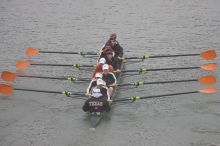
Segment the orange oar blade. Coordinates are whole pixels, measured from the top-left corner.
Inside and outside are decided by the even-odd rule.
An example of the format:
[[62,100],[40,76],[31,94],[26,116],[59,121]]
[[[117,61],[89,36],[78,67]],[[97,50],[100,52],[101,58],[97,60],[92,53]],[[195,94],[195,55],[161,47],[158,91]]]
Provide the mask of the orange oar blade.
[[29,68],[30,62],[31,61],[23,60],[19,60],[18,62],[17,60],[16,67],[18,69],[26,69],[28,66]]
[[207,88],[205,89],[199,90],[200,93],[210,94],[211,93],[216,93],[217,91],[217,89],[215,88]]
[[1,77],[4,81],[11,82],[16,80],[16,74],[8,71],[3,71],[1,75]]
[[209,85],[214,84],[216,83],[216,77],[212,75],[208,75],[206,76],[205,76],[198,78],[198,80],[200,83],[207,84],[211,84]]
[[27,56],[32,57],[30,56],[35,56],[39,54],[39,50],[36,48],[28,48],[25,53]]
[[9,85],[4,84],[0,84],[0,93],[3,94],[12,94],[13,92],[14,87]]
[[200,67],[203,69],[209,71],[213,71],[217,69],[218,68],[217,64],[213,63],[208,63],[210,64],[205,64]]
[[217,56],[216,51],[214,50],[209,50],[204,52],[203,52],[200,54],[202,58],[203,57],[205,59],[211,60],[216,58]]

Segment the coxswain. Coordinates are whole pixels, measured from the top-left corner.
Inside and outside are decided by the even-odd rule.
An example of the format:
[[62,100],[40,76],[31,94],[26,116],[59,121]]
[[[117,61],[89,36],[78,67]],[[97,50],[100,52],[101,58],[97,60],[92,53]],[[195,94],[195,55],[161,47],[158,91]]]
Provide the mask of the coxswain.
[[[103,106],[99,107],[104,109],[102,110],[110,111],[110,107],[108,101],[110,101],[110,98],[109,91],[108,87],[105,86],[105,82],[100,78],[96,81],[97,86],[94,87],[91,92],[91,98],[86,101],[83,107],[83,109],[85,112],[91,109],[89,108],[94,105],[90,105],[90,102],[91,104],[94,100],[94,102],[98,103],[102,102],[103,104]],[[99,105],[95,105],[93,106],[97,106]]]
[[123,49],[120,45],[118,41],[116,40],[117,36],[116,33],[112,33],[110,36],[109,40],[107,41],[105,46],[108,45],[110,45],[111,48],[114,52],[114,58],[122,59],[123,55]]
[[117,85],[117,80],[114,74],[115,73],[113,73],[109,71],[109,65],[108,64],[104,64],[103,67],[103,75],[102,79],[106,82],[106,85],[109,89],[110,98],[112,96],[114,87]]

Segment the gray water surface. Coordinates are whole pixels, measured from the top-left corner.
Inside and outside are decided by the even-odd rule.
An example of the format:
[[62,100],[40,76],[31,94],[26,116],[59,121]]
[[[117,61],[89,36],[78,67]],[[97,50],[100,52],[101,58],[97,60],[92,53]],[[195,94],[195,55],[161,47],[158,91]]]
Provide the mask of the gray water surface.
[[[123,47],[127,56],[141,55],[148,53],[152,55],[170,54],[198,53],[210,49],[215,49],[220,53],[220,0],[214,0],[135,0],[126,0],[122,1],[112,0],[107,1],[99,0],[67,0],[63,1],[57,0],[0,0],[0,71],[8,70],[16,72],[15,64],[18,59],[28,59],[24,54],[26,47],[36,47],[43,50],[64,51],[97,51],[107,40],[111,32],[117,32],[118,40]],[[138,101],[132,104],[115,105],[112,110],[95,130],[90,130],[90,124],[87,115],[80,109],[84,101],[70,98],[60,95],[16,91],[12,96],[0,95],[0,146],[7,146],[125,146],[208,146],[220,144],[220,93],[211,95],[199,94],[184,95]],[[121,98],[136,95],[140,96],[189,91],[207,87],[194,82],[190,83],[179,83],[163,85],[149,85],[134,89],[123,91],[117,97]],[[50,80],[18,78],[16,82],[11,83],[16,87],[23,88],[53,90],[85,91],[87,84],[73,84],[67,81]],[[218,58],[216,61],[207,61],[197,57],[181,57],[177,58],[149,59],[142,63],[127,65],[126,69],[134,69],[138,67],[156,68],[197,66],[209,62],[220,62]],[[196,78],[202,75],[206,75],[212,73],[199,70],[183,70],[177,71],[150,72],[142,76],[124,77],[124,82],[132,82],[140,80],[151,81],[186,79]],[[29,75],[59,76],[74,75],[85,77],[90,77],[92,73],[79,71],[66,67],[39,67],[33,66],[28,69],[19,73]],[[32,61],[44,63],[68,63],[94,64],[96,59],[85,59],[79,56],[71,55],[54,55],[42,54],[36,57],[31,58]],[[220,77],[218,70],[215,75]],[[218,83],[216,87],[220,87]]]

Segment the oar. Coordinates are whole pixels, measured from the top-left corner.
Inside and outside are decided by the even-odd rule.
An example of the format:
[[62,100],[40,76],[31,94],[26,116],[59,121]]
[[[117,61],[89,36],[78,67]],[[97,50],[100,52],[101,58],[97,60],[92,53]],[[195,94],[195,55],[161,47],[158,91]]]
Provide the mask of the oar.
[[216,83],[216,77],[212,75],[206,75],[208,76],[204,76],[197,78],[199,79],[193,79],[183,80],[179,80],[165,81],[149,82],[140,81],[138,82],[130,83],[118,84],[117,86],[123,87],[124,86],[133,86],[137,87],[141,85],[154,84],[161,84],[174,83],[189,82],[198,82],[203,84],[207,84],[211,85]]
[[9,95],[13,93],[14,90],[23,91],[36,92],[47,93],[62,94],[69,97],[77,97],[73,95],[75,95],[84,97],[85,96],[87,95],[82,92],[77,92],[61,91],[56,91],[42,90],[28,89],[18,88],[14,88],[13,86],[5,84],[0,84],[0,93],[3,94]]
[[73,52],[69,51],[71,52],[56,51],[41,51],[37,48],[28,48],[25,53],[28,57],[36,56],[40,53],[55,54],[75,54],[83,56],[88,55],[93,55],[98,56],[99,54],[95,52],[83,52],[79,51],[77,52]]
[[121,59],[130,60],[141,59],[142,61],[148,58],[158,58],[173,57],[177,57],[192,56],[200,56],[205,59],[210,60],[214,60],[217,56],[216,51],[214,50],[208,50],[203,52],[202,52],[199,54],[178,54],[174,55],[176,54],[172,55],[155,55],[153,56],[145,55],[138,57],[132,57],[118,58]]
[[26,60],[18,60],[16,64],[16,68],[19,69],[25,69],[29,67],[30,65],[37,66],[55,66],[62,67],[60,66],[65,67],[71,67],[80,69],[82,68],[86,68],[89,67],[87,68],[95,67],[95,65],[89,65],[73,64],[51,64],[35,63],[31,63],[30,61]]
[[72,67],[80,69],[82,67],[95,67],[95,65],[87,65],[73,64],[50,64],[36,63],[32,63],[29,65],[42,66],[61,66],[68,67]]
[[187,94],[200,93],[207,94],[216,93],[217,91],[217,89],[215,88],[208,88],[200,90],[196,91],[184,92],[177,93],[165,94],[160,95],[144,96],[142,97],[138,96],[128,97],[121,99],[117,99],[113,100],[114,103],[118,102],[129,101],[135,101],[141,99],[155,98],[160,97],[172,96],[181,95]]
[[152,69],[142,68],[131,70],[126,70],[120,71],[125,73],[128,72],[135,72],[139,73],[139,74],[148,72],[149,71],[155,71],[170,70],[179,70],[194,69],[201,69],[209,71],[213,71],[217,69],[218,67],[216,63],[211,63],[207,64],[204,64],[200,66],[192,67],[185,67],[169,68],[160,68]]
[[[133,72],[144,73],[148,71],[154,71],[169,70],[173,70],[190,69],[198,69],[200,68],[204,70],[212,71],[217,69],[217,64],[213,63],[208,63],[210,64],[204,64],[200,66],[196,67],[187,67],[171,68],[165,68],[151,69],[141,68],[133,70],[125,70],[121,72]],[[93,67],[96,65],[88,65],[72,64],[74,65],[66,64],[38,64],[34,63],[36,64],[31,64],[30,61],[24,60],[19,60],[18,62],[17,60],[16,68],[19,69],[25,69],[29,67],[30,65],[34,65],[38,66],[36,65],[45,66],[72,66],[72,67],[80,69],[82,67],[86,68],[87,67]]]
[[[120,59],[131,60],[135,59],[139,59],[144,60],[148,58],[156,58],[173,57],[190,56],[200,56],[205,59],[210,60],[216,59],[217,55],[215,50],[207,50],[209,51],[205,51],[199,54],[184,54],[168,55],[157,55],[153,56],[145,55],[138,57],[132,57],[118,58]],[[82,56],[89,55],[93,55],[98,56],[99,54],[100,53],[92,52],[80,52],[82,51],[76,52],[70,52],[54,51],[40,51],[39,49],[35,48],[28,48],[26,51],[26,55],[29,56],[29,57],[39,55],[37,54],[42,53],[59,54],[77,54]]]
[[[78,80],[80,82],[88,82],[92,79],[90,78],[80,78],[71,76],[65,77],[57,77],[39,76],[21,75],[16,75],[18,74],[8,71],[3,71],[1,75],[1,78],[5,81],[10,82],[15,81],[17,77],[32,78],[49,79],[66,80],[72,81],[73,82],[77,82],[78,84]],[[208,76],[204,76],[197,78],[199,79],[178,80],[166,81],[148,82],[140,81],[132,83],[117,84],[119,85],[116,85],[121,87],[125,86],[133,86],[137,87],[141,85],[152,84],[160,84],[184,82],[193,82],[198,81],[199,83],[206,84],[215,84],[216,82],[216,77],[212,75],[206,75]]]
[[80,78],[72,76],[64,77],[57,77],[41,76],[25,75],[18,75],[15,73],[8,71],[3,71],[1,75],[1,78],[5,81],[10,82],[15,81],[17,77],[29,78],[33,78],[48,79],[64,80],[68,80],[74,82],[87,82],[91,80],[91,78]]

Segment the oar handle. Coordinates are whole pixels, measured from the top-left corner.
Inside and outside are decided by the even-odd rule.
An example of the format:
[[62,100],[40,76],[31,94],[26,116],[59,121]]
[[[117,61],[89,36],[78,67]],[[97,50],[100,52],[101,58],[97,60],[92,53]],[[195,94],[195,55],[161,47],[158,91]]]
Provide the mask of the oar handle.
[[75,82],[75,81],[79,81],[86,82],[92,80],[89,78],[79,78],[71,76],[70,76],[66,78],[68,79],[67,80]]
[[127,59],[131,60],[134,59],[142,59],[139,57],[125,57],[124,59],[126,60]]

